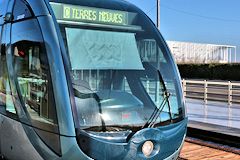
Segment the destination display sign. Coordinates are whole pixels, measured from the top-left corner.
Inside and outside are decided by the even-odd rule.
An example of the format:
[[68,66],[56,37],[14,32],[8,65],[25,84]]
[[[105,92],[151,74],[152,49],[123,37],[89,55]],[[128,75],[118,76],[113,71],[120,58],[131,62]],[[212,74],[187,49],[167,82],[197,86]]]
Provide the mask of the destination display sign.
[[98,8],[81,6],[71,5],[56,3],[51,3],[51,5],[55,14],[56,18],[59,20],[71,21],[80,22],[86,22],[103,24],[122,25],[129,25],[128,18],[128,12],[113,10]]

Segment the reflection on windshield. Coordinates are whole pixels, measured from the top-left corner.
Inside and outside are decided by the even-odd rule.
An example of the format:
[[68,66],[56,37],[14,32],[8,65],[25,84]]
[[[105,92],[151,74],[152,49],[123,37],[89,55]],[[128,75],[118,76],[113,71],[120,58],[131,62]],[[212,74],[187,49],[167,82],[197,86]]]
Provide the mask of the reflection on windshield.
[[[167,120],[170,118],[168,112],[169,112],[168,105],[165,101],[164,93],[162,84],[159,80],[159,77],[157,71],[153,66],[143,63],[145,70],[141,70],[137,71],[133,70],[125,71],[127,70],[95,70],[73,71],[74,78],[80,78],[75,80],[73,83],[75,97],[78,112],[80,116],[80,126],[87,129],[103,131],[105,130],[109,131],[116,130],[123,130],[123,128],[113,129],[114,126],[125,126],[125,129],[132,127],[142,127],[149,119],[156,108],[161,107],[161,112],[157,112],[158,116],[154,116],[154,121],[158,122]],[[158,95],[160,102],[156,102],[151,98],[157,94],[149,86],[155,83],[160,83]]]

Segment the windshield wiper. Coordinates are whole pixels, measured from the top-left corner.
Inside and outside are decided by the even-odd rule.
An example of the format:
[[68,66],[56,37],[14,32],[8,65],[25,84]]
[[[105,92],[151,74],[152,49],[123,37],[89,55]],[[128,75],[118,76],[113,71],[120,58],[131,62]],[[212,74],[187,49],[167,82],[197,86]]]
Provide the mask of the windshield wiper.
[[165,84],[162,76],[159,70],[157,69],[156,69],[160,79],[160,82],[162,82],[164,94],[163,93],[164,98],[159,107],[156,107],[152,114],[148,120],[143,126],[142,128],[149,128],[154,127],[155,124],[158,118],[162,112],[166,103],[168,103],[168,107],[170,119],[172,121],[171,109],[170,105],[169,98],[171,94],[168,91]]
[[159,107],[156,107],[154,111],[148,120],[144,125],[142,128],[149,128],[153,127],[155,123],[157,120],[157,119],[162,112],[164,108],[164,107],[166,104],[170,95],[170,93],[169,95],[166,91],[164,94],[164,98]]

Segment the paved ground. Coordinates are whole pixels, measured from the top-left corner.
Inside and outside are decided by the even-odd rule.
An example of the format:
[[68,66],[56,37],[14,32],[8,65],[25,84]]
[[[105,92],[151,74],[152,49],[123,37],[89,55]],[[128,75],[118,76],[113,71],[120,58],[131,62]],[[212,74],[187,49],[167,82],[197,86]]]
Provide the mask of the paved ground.
[[[206,105],[200,100],[186,99],[186,103],[189,122],[188,126],[192,128],[196,128],[208,131],[216,132],[225,134],[237,137],[240,137],[240,105],[229,106],[225,103],[210,102]],[[214,149],[214,147],[210,147],[206,145],[196,144],[198,143],[192,143],[191,141],[187,141],[186,137],[186,141],[182,150],[180,156],[179,160],[225,160],[229,159],[234,160],[240,160],[239,149],[237,150],[239,154],[236,154],[218,149]],[[227,146],[222,146],[218,148],[224,148]]]
[[186,102],[188,116],[190,121],[194,121],[209,124],[217,125],[230,128],[239,129],[240,129],[240,105],[236,105],[228,106],[227,103],[214,102],[210,102],[206,105],[201,101],[199,100],[187,99]]
[[228,152],[221,150],[208,147],[196,144],[187,142],[185,142],[184,146],[181,152],[179,160],[230,160],[228,159],[234,160],[238,160],[240,159],[240,155],[229,152]]

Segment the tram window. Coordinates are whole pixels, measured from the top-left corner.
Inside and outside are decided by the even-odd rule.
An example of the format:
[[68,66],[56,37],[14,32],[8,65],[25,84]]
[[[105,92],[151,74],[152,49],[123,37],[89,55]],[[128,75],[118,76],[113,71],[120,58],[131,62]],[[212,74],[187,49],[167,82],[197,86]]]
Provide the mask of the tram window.
[[[164,56],[162,51],[157,44],[156,40],[152,39],[143,39],[145,40],[141,40],[137,42],[138,46],[138,49],[140,53],[141,57],[141,59],[145,62],[157,62],[157,59],[160,63],[163,62],[161,63],[166,63],[166,60]],[[155,57],[158,55],[160,57]],[[159,54],[156,54],[157,53]]]
[[28,20],[26,21],[18,22],[13,24],[12,29],[12,43],[13,59],[15,74],[18,82],[18,86],[21,94],[21,97],[25,105],[27,111],[31,118],[32,124],[36,127],[49,131],[54,132],[58,132],[56,112],[55,103],[48,61],[40,31],[38,24],[36,20]]
[[15,114],[16,114],[16,110],[13,102],[13,98],[11,90],[10,83],[8,75],[6,59],[5,46],[6,45],[1,45],[0,62],[0,112],[8,116]]
[[20,20],[32,17],[32,14],[30,9],[28,5],[25,1],[21,0],[16,0],[16,2],[14,8],[13,15],[14,13],[14,21]]
[[[126,102],[126,106],[139,106],[134,109],[141,114],[144,121],[151,114],[153,106],[160,106],[165,99],[163,96],[164,91],[164,87],[163,83],[160,79],[159,74],[160,73],[165,83],[167,90],[171,95],[168,102],[163,106],[163,110],[158,121],[164,122],[172,119],[178,118],[180,113],[178,106],[177,87],[174,79],[174,73],[169,71],[170,59],[166,53],[165,47],[161,42],[157,41],[157,38],[148,34],[142,34],[142,32],[138,32],[134,34],[130,32],[123,32],[92,29],[85,29],[68,26],[61,27],[61,29],[69,54],[69,58],[71,62],[71,69],[74,90],[83,90],[78,86],[83,86],[88,89],[87,93],[90,92],[96,93],[100,99],[105,99],[109,98],[117,100],[110,103],[101,103],[102,113],[107,112],[108,105],[114,105],[118,103],[117,99],[120,99],[123,107]],[[82,97],[76,92],[76,99],[77,109],[81,118],[80,126],[92,126],[99,122],[99,116],[94,112],[98,111],[94,100],[80,100]],[[104,123],[107,125],[114,125],[117,123],[125,124],[127,121],[115,122],[115,118],[110,118],[112,119]],[[83,81],[88,82],[89,85],[77,84],[78,80],[80,84]],[[127,58],[131,56],[131,62],[130,64]],[[87,104],[91,104],[91,108],[86,108]],[[144,108],[146,112],[140,111]],[[97,115],[91,117],[86,115]],[[127,44],[132,44],[129,46],[124,46]],[[118,116],[111,115],[111,117],[116,117]],[[158,73],[157,68],[161,71]],[[125,98],[130,96],[133,98]],[[124,109],[120,107],[119,110]],[[92,112],[92,114],[87,113]]]

